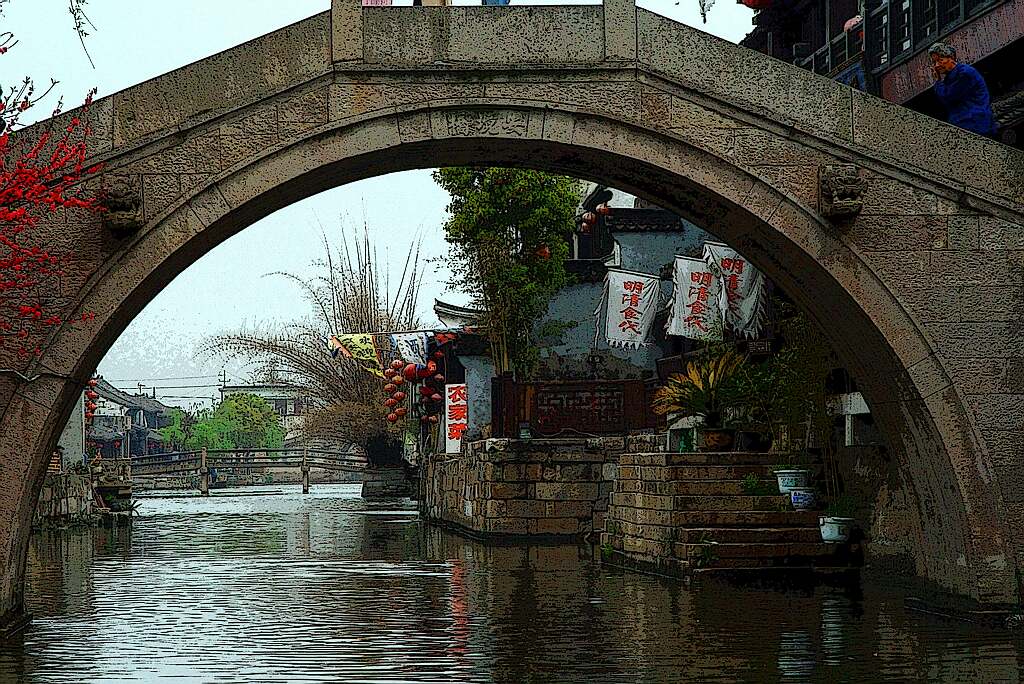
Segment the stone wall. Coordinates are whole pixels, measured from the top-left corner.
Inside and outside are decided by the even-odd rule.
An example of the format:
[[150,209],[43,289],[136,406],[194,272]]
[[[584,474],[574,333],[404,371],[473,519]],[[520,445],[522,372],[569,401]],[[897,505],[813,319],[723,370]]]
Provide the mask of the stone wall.
[[642,443],[648,448],[663,441],[664,436],[523,440],[491,439],[469,444],[458,457],[436,453],[426,459],[421,476],[421,513],[429,520],[458,527],[468,532],[484,536],[525,535],[571,537],[602,529],[620,456],[626,450]]
[[389,468],[367,468],[363,477],[361,494],[362,498],[379,498],[410,497],[415,494],[415,485],[409,478],[404,468],[398,467]]
[[94,492],[88,475],[50,473],[46,477],[36,510],[33,525],[39,527],[64,526],[78,524],[90,524],[94,516]]

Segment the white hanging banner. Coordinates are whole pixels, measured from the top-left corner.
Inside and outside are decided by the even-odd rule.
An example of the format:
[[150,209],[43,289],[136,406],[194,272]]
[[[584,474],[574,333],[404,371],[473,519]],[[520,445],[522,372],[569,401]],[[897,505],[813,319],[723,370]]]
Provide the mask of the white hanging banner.
[[677,256],[674,265],[673,283],[674,287],[671,315],[666,327],[666,334],[697,340],[721,340],[723,327],[721,310],[719,302],[721,282],[716,269],[710,268],[704,260]]
[[756,337],[764,325],[767,311],[767,297],[766,280],[763,273],[754,268],[748,261],[729,246],[718,243],[705,243],[704,257],[708,266],[719,275],[720,281],[719,302],[724,321],[737,335],[749,338]]
[[466,384],[450,384],[445,386],[445,420],[444,424],[445,434],[446,453],[452,454],[461,452],[462,435],[468,428],[468,392]]
[[427,333],[423,332],[411,332],[407,333],[399,333],[391,336],[399,358],[408,363],[413,363],[419,366],[426,366],[427,362]]
[[612,269],[608,269],[605,281],[605,290],[602,303],[594,313],[599,317],[602,305],[606,311],[605,334],[608,346],[630,349],[636,349],[649,343],[654,322],[660,300],[660,278],[655,275]]

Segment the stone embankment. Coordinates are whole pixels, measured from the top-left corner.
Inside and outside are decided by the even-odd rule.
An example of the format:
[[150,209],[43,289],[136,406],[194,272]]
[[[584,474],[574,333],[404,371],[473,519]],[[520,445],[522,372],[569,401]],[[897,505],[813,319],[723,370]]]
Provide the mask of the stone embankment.
[[620,456],[627,450],[645,446],[648,451],[655,446],[657,436],[553,439],[490,439],[469,444],[461,454],[433,454],[422,465],[421,510],[427,520],[455,527],[478,536],[534,536],[575,537],[602,530]]
[[85,474],[63,473],[48,473],[45,480],[35,512],[33,527],[63,527],[93,524],[99,518],[95,508],[95,501],[93,487],[89,476]]

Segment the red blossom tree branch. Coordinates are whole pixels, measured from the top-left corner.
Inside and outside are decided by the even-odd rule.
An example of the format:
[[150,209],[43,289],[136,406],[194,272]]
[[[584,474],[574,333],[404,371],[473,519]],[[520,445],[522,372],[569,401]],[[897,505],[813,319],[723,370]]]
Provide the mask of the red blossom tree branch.
[[[82,108],[57,130],[53,119],[50,126],[16,130],[20,117],[47,97],[58,83],[54,80],[42,93],[38,93],[32,78],[25,78],[21,84],[0,91],[0,348],[14,347],[21,358],[42,355],[40,342],[47,328],[79,322],[65,320],[59,311],[51,310],[41,293],[64,275],[63,267],[75,255],[51,253],[40,234],[39,225],[43,216],[64,210],[103,211],[101,200],[83,187],[83,181],[100,170],[99,166],[86,167],[90,129],[87,120],[95,89],[89,93]],[[91,25],[83,11],[84,0],[69,0],[69,8],[84,49],[85,25]],[[0,32],[0,56],[6,53],[18,43],[11,32]],[[62,104],[59,100],[53,112],[54,118],[60,113]],[[1,14],[10,0],[0,0]],[[93,314],[85,313],[79,320],[92,320]]]

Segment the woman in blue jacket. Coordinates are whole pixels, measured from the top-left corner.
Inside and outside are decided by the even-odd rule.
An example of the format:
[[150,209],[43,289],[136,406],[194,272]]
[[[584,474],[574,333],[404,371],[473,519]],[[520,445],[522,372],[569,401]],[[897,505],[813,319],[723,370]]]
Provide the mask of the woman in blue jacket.
[[935,43],[929,50],[935,78],[934,90],[947,112],[947,121],[951,124],[982,135],[994,138],[997,132],[997,127],[992,109],[989,90],[981,74],[971,65],[958,63],[956,49],[944,43]]

